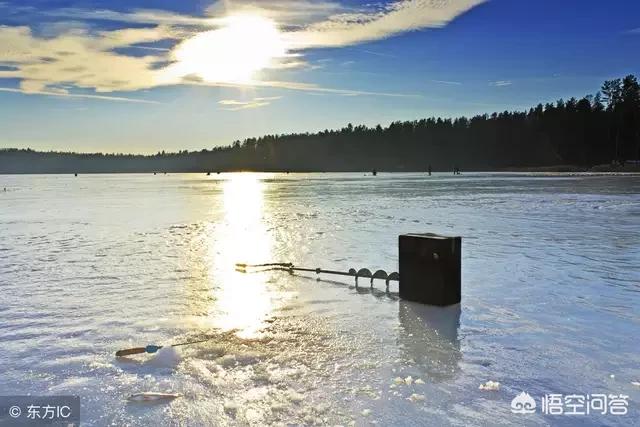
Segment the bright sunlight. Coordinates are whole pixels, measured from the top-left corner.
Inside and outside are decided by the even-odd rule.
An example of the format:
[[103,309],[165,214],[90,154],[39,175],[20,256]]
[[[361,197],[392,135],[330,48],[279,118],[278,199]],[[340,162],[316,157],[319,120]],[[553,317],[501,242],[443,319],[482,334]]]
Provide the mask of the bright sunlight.
[[205,82],[212,83],[248,84],[254,80],[258,72],[273,64],[276,59],[285,56],[286,52],[285,44],[275,22],[267,18],[257,15],[234,15],[223,19],[223,26],[218,29],[201,33],[179,44],[174,51],[175,64],[167,69],[168,77],[193,77],[201,79]]

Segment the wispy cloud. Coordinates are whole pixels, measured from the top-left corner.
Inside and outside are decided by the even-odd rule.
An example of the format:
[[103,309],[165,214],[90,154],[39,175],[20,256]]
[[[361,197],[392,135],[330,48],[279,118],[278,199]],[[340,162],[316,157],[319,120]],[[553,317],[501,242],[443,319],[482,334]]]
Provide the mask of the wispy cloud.
[[12,88],[0,87],[0,92],[19,93],[30,95],[38,95],[70,98],[89,99],[93,99],[110,101],[149,104],[160,104],[156,101],[133,98],[113,96],[88,94],[70,93],[65,90],[51,90],[45,91],[41,90],[37,91],[27,91],[17,88]]
[[297,27],[304,26],[311,22],[315,22],[326,19],[336,14],[348,12],[354,10],[338,2],[334,1],[310,0],[234,0],[233,2],[229,1],[217,1],[205,11],[211,16],[217,16],[230,14],[255,13],[275,20],[288,27]]
[[462,82],[455,81],[439,80],[431,80],[432,82],[440,84],[449,85],[462,85]]
[[353,45],[371,41],[383,39],[406,32],[428,28],[437,28],[445,25],[463,13],[484,2],[485,0],[404,0],[391,3],[383,11],[378,10],[339,14],[335,15],[324,21],[312,24],[300,31],[289,33],[290,41],[294,47],[302,49],[317,47],[336,47]]
[[370,55],[388,58],[397,58],[397,56],[389,53],[383,52],[374,51],[366,49],[353,49]]
[[170,25],[209,27],[220,25],[219,20],[214,17],[202,17],[186,15],[182,15],[160,10],[143,9],[139,9],[128,12],[121,12],[103,9],[93,10],[78,8],[62,8],[58,9],[51,9],[40,12],[44,16],[72,19],[110,21],[124,23],[147,24]]
[[512,81],[506,80],[500,80],[498,81],[494,81],[489,83],[490,86],[501,87],[509,86],[513,84]]
[[223,110],[230,111],[239,111],[249,109],[253,109],[262,107],[270,105],[272,101],[278,100],[282,98],[279,95],[274,97],[260,97],[254,98],[250,100],[245,101],[233,100],[222,100],[217,103],[224,107]]
[[384,92],[370,91],[325,87],[310,83],[283,81],[257,81],[250,83],[250,87],[257,87],[277,88],[316,93],[320,93],[347,96],[376,96],[400,98],[421,98],[423,95],[411,93],[402,93]]

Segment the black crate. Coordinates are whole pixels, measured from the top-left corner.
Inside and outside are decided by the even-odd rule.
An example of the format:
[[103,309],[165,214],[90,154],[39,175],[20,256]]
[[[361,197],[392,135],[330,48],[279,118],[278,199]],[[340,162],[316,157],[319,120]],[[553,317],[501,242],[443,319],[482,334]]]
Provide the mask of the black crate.
[[399,292],[401,298],[426,304],[438,306],[447,306],[460,303],[461,299],[461,238],[443,236],[427,233],[425,234],[408,234],[399,236],[399,273],[400,277]]

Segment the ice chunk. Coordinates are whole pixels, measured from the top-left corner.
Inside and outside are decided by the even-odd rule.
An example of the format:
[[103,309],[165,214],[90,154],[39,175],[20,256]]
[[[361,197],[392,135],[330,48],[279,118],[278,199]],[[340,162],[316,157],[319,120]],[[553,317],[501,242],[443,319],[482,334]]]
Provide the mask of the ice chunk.
[[174,368],[181,362],[181,357],[178,351],[173,347],[163,347],[150,359],[148,363],[154,366],[168,368]]
[[317,405],[316,406],[315,408],[316,412],[321,414],[326,412],[330,409],[330,405],[326,403],[321,403]]
[[298,403],[302,401],[304,398],[304,396],[294,390],[290,390],[287,394],[290,401],[294,403]]
[[405,384],[407,385],[411,385],[413,382],[413,378],[411,376],[407,376],[404,380]]
[[632,385],[640,387],[640,382],[638,381],[632,381],[631,383]]
[[421,394],[418,394],[414,393],[407,399],[413,402],[423,401],[425,400],[425,396]]
[[284,404],[280,403],[275,403],[271,405],[271,408],[272,412],[282,412],[286,410],[287,408]]
[[397,377],[393,380],[394,384],[399,385],[404,384],[404,379],[400,377]]
[[369,409],[365,409],[361,412],[364,417],[365,415],[365,417],[370,415],[371,414],[371,410]]
[[235,365],[236,365],[237,361],[235,355],[232,354],[228,354],[221,357],[216,360],[218,364],[224,367],[231,367]]
[[479,387],[480,390],[493,391],[498,391],[500,387],[500,383],[498,382],[493,381],[489,380],[485,384],[481,384]]
[[169,401],[177,398],[182,396],[180,394],[172,393],[147,392],[146,392],[141,393],[137,393],[130,396],[127,400],[134,402],[148,402]]
[[238,410],[239,406],[236,402],[228,401],[224,403],[224,411],[228,414],[232,416],[235,416]]
[[421,379],[419,378],[415,380],[414,382],[415,384],[419,384],[421,385],[426,383]]

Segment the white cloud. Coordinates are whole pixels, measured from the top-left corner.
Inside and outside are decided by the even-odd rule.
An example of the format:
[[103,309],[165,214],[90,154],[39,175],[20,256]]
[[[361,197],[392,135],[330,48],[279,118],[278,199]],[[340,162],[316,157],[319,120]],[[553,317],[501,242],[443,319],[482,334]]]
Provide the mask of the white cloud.
[[211,16],[216,16],[230,14],[255,13],[275,20],[287,26],[298,26],[326,19],[330,16],[350,10],[342,4],[332,1],[300,0],[234,0],[233,2],[229,1],[219,1],[215,3],[207,9],[207,14]]
[[160,26],[154,28],[128,29],[106,32],[92,35],[82,31],[71,31],[53,38],[34,37],[29,27],[10,27],[2,26],[0,30],[0,64],[12,66],[16,69],[3,77],[20,78],[20,88],[27,93],[47,92],[51,86],[70,84],[78,88],[92,89],[97,92],[132,91],[148,88],[155,86],[155,75],[154,64],[165,59],[158,56],[130,56],[114,52],[115,48],[122,48],[135,44],[167,39],[173,37],[167,28]]
[[65,89],[53,88],[47,91],[35,90],[27,90],[16,88],[12,88],[0,87],[0,92],[19,93],[30,95],[39,95],[70,98],[89,99],[94,99],[111,101],[124,102],[150,104],[158,104],[158,102],[148,100],[125,97],[109,96],[101,95],[70,93]]
[[495,81],[488,83],[492,86],[499,87],[503,87],[512,85],[512,81],[506,80],[498,80],[500,81]]
[[142,9],[129,12],[121,12],[110,10],[90,10],[78,8],[62,8],[58,9],[52,9],[40,13],[43,15],[54,17],[87,20],[98,20],[111,21],[125,23],[191,26],[209,27],[219,25],[218,20],[212,17],[202,17],[177,14],[160,10],[150,10]]
[[395,93],[389,92],[381,92],[334,88],[324,87],[311,83],[284,81],[274,81],[255,81],[248,83],[248,87],[260,88],[258,87],[273,88],[277,88],[315,93],[319,93],[332,94],[346,96],[378,96],[404,98],[418,98],[422,96],[418,94]]
[[237,111],[249,109],[253,109],[262,107],[270,105],[272,100],[273,101],[277,100],[282,98],[278,96],[273,97],[258,97],[247,101],[231,100],[222,100],[217,103],[224,106],[223,110],[230,111]]
[[462,85],[462,83],[457,81],[438,80],[431,80],[432,82],[440,84],[449,85],[458,85],[456,86]]
[[486,0],[403,0],[394,2],[382,11],[338,14],[324,21],[312,24],[300,31],[293,32],[289,34],[292,47],[303,49],[317,47],[336,47],[352,45],[387,38],[404,32],[428,28],[442,27],[458,16]]
[[[309,64],[304,58],[305,51],[314,48],[348,46],[389,37],[409,31],[442,26],[484,0],[399,0],[385,7],[368,5],[366,9],[352,9],[334,1],[288,0],[238,0],[231,2],[219,1],[202,17],[155,10],[135,10],[131,12],[69,8],[41,11],[31,7],[16,8],[12,13],[37,14],[62,18],[51,32],[36,34],[27,26],[0,26],[0,67],[0,79],[20,79],[19,88],[9,90],[32,94],[130,101],[128,97],[108,97],[100,94],[111,92],[130,92],[162,86],[183,85],[274,87],[286,89],[347,95],[408,96],[400,94],[320,87],[312,83],[281,81],[258,77],[263,70],[306,70],[319,68],[321,64]],[[257,22],[242,23],[227,16],[250,11],[271,24],[274,30]],[[121,22],[125,28],[108,31],[95,31],[94,20],[107,20]],[[265,100],[234,107],[256,108]],[[169,41],[172,48],[158,47],[155,43]],[[126,24],[148,24],[141,28]],[[86,90],[96,91],[96,95],[86,94]],[[83,20],[71,22],[63,19]]]

